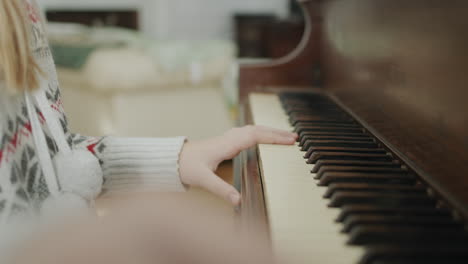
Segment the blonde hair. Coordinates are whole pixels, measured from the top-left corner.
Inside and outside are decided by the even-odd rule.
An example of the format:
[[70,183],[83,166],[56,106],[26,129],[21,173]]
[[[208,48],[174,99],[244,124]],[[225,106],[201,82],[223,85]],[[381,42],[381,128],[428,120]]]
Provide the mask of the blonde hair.
[[31,30],[28,25],[25,4],[26,1],[10,0],[0,0],[0,80],[5,81],[7,90],[11,92],[29,91],[38,87],[38,79],[37,74],[42,73],[32,53],[31,46]]

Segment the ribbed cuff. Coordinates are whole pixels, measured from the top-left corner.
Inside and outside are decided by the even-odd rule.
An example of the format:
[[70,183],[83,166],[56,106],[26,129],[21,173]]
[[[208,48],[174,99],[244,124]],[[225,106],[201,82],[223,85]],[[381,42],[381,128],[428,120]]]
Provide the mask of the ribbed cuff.
[[186,139],[185,137],[169,138],[126,138],[108,137],[103,140],[106,147],[101,156],[103,163],[102,167],[104,176],[104,183],[103,188],[105,192],[150,191],[184,191],[185,188],[180,179],[179,172],[179,155]]

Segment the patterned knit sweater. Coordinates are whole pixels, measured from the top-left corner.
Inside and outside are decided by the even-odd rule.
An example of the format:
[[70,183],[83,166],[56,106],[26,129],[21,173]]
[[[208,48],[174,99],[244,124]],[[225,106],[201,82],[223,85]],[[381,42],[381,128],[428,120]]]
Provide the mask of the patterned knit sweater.
[[[72,149],[81,148],[90,151],[99,159],[104,176],[102,189],[107,192],[145,189],[150,190],[179,191],[185,190],[178,173],[178,158],[185,138],[127,138],[105,137],[87,137],[71,133],[68,128],[66,115],[65,116],[54,64],[48,44],[39,10],[33,0],[16,0],[25,2],[30,23],[33,43],[32,48],[35,56],[40,66],[46,74],[49,86],[44,89],[53,114],[52,118],[58,119]],[[0,80],[0,169],[0,219],[7,219],[21,213],[39,213],[42,203],[50,194],[38,156],[38,151],[32,134],[31,119],[28,114],[24,96],[8,93],[4,82]],[[49,155],[53,158],[57,151],[57,144],[49,130],[45,118],[39,107],[35,105],[37,115],[44,133],[49,150]]]

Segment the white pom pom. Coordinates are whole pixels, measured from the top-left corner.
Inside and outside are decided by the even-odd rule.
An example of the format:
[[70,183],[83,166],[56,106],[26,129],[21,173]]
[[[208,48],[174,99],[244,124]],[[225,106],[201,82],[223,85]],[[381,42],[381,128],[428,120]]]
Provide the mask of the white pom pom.
[[90,152],[86,150],[74,150],[70,153],[65,153],[59,152],[54,158],[54,162],[59,183],[62,191],[65,192],[70,192],[78,195],[87,200],[88,202],[94,200],[101,192],[103,181],[103,175],[101,167],[97,158]]
[[49,219],[58,219],[62,217],[68,216],[70,214],[83,214],[89,212],[89,208],[88,203],[85,199],[80,196],[76,194],[70,193],[60,193],[57,197],[49,196],[43,203],[41,207],[41,215]]

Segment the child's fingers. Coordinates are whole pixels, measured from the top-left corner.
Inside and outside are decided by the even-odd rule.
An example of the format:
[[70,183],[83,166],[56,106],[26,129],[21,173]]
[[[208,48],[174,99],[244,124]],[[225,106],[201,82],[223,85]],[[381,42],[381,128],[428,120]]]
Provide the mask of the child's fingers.
[[273,128],[262,126],[255,126],[254,129],[256,129],[256,143],[259,144],[293,144],[297,138],[297,134],[295,133],[284,130]]
[[253,126],[255,127],[261,131],[271,131],[281,136],[292,136],[296,135],[296,133],[288,131],[288,130],[279,129],[265,126]]
[[227,183],[211,171],[208,168],[203,174],[199,182],[200,186],[204,188],[218,196],[224,199],[230,203],[234,206],[238,206],[240,203],[240,195],[238,191],[231,185]]
[[258,144],[274,144],[289,145],[294,144],[297,138],[297,134],[283,130],[276,129],[262,126],[247,126],[243,128],[243,132],[238,134],[239,140],[236,142],[239,142],[240,151],[249,148]]
[[296,133],[289,132],[284,130],[277,129],[261,126],[247,126],[240,128],[235,128],[227,132],[223,138],[224,142],[220,145],[227,146],[224,150],[227,151],[219,158],[226,159],[230,159],[238,155],[242,151],[258,144],[271,144],[290,145],[294,143],[298,137]]

